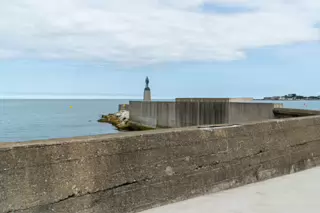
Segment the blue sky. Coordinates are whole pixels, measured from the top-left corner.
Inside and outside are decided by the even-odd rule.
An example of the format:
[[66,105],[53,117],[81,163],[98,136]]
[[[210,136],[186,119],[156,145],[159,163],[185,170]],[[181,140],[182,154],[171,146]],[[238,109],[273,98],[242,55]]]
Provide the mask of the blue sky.
[[[29,7],[22,11],[19,2],[1,5],[9,13],[0,13],[0,18],[6,18],[11,25],[0,21],[0,97],[85,97],[89,98],[114,97],[126,97],[133,98],[142,97],[145,76],[149,76],[153,96],[157,98],[188,97],[258,97],[296,93],[307,95],[320,95],[318,84],[320,63],[320,42],[318,42],[320,4],[310,0],[304,3],[295,1],[288,8],[285,0],[266,2],[245,0],[241,1],[229,0],[227,5],[218,0],[189,1],[167,0],[165,4],[141,0],[133,7],[123,7],[127,0],[122,0],[114,4],[104,4],[101,0],[73,2],[49,5],[40,2],[27,0]],[[25,23],[17,22],[13,16],[18,14],[26,17]],[[69,15],[60,17],[64,12]]]

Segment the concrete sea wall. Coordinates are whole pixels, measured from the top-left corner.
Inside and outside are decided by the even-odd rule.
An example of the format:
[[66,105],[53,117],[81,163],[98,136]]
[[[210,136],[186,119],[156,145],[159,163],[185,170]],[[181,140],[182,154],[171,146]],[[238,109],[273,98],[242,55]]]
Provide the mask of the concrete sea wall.
[[319,165],[320,161],[320,116],[312,116],[260,122],[242,125],[216,128],[206,127],[201,128],[193,127],[142,132],[134,132],[103,136],[53,140],[24,143],[0,143],[0,212],[5,213],[13,212],[20,213],[121,213],[134,212],[212,192],[230,188],[278,176],[295,172]]
[[196,99],[189,101],[184,101],[184,99],[177,99],[177,102],[153,102],[131,101],[129,105],[130,115],[130,120],[149,126],[153,128],[159,127],[168,128],[193,126],[215,124],[238,123],[266,120],[269,119],[274,119],[273,109],[277,107],[282,107],[282,104],[264,103],[251,103],[245,102],[241,103],[231,102],[227,99],[205,99],[208,101],[203,101],[203,99]]
[[241,123],[255,121],[265,120],[272,119],[276,118],[274,114],[273,109],[278,108],[282,108],[283,106],[282,104],[266,103],[247,103],[243,102],[245,103],[230,103],[229,108],[229,123]]
[[153,128],[162,127],[167,128],[176,127],[176,113],[175,111],[176,107],[174,102],[150,102],[134,101],[130,101],[130,110],[130,120],[134,122],[143,124],[149,126]]
[[229,101],[221,101],[219,102],[176,102],[176,127],[183,127],[200,125],[217,124],[223,124],[228,123],[229,119]]
[[176,98],[176,102],[251,102],[255,99],[251,98]]

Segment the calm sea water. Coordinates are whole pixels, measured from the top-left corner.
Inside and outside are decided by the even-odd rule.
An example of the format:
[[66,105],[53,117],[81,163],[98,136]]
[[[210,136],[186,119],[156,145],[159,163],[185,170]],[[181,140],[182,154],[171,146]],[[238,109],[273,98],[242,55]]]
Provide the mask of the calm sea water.
[[61,138],[79,136],[85,136],[101,134],[115,133],[117,132],[112,125],[97,122],[101,115],[116,112],[118,109],[118,104],[123,103],[128,103],[128,100],[9,100],[0,100],[0,142],[11,142],[55,138]]
[[257,101],[255,102],[271,103],[269,102],[276,103],[283,103],[285,108],[292,108],[303,109],[316,110],[320,110],[320,101]]
[[[111,125],[97,122],[101,115],[116,112],[120,103],[128,103],[128,100],[10,100],[0,100],[0,142],[13,142],[34,140],[54,138],[62,138],[78,136],[85,136],[101,134],[116,133],[117,131]],[[291,108],[311,109],[320,110],[320,101],[301,101],[297,102],[293,101],[284,102],[284,106]]]

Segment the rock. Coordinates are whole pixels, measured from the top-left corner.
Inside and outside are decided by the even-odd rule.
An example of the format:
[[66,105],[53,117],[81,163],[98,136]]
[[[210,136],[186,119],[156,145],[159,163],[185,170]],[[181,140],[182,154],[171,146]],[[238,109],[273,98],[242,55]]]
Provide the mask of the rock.
[[152,128],[133,122],[129,120],[130,115],[129,111],[125,110],[121,110],[121,111],[114,114],[102,115],[101,119],[98,120],[98,122],[102,122],[109,123],[116,127],[119,131],[137,131],[150,130],[154,128]]
[[118,125],[123,125],[128,122],[129,118],[129,111],[123,110],[114,114],[102,115],[101,120],[100,118],[99,122],[106,122],[111,124],[115,126]]
[[119,127],[119,130],[130,131],[139,131],[151,130],[155,129],[147,126],[142,125],[138,123],[133,122],[129,120],[126,125],[121,126],[117,126]]

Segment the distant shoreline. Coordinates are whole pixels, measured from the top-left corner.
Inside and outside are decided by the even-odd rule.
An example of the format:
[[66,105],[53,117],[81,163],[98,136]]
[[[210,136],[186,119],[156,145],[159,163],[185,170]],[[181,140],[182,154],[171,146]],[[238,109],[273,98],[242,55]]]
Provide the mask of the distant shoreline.
[[306,99],[300,100],[302,99],[296,100],[276,100],[262,99],[253,99],[254,101],[258,100],[256,101],[273,101],[288,102],[292,102],[296,101],[294,102],[301,101],[301,102],[304,101],[320,101],[320,99],[318,100],[313,99],[311,100]]

